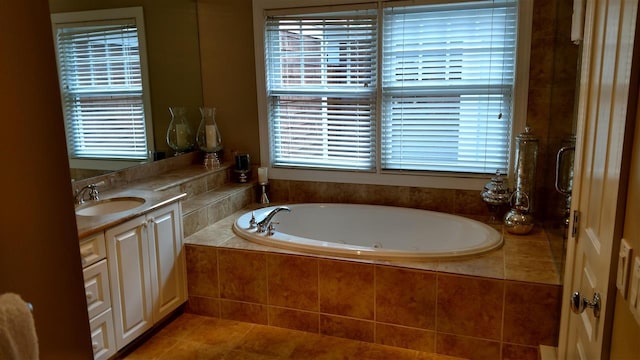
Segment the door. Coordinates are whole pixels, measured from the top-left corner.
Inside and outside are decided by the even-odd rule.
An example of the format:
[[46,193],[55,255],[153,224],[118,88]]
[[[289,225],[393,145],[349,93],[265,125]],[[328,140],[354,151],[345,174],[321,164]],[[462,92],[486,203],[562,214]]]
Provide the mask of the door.
[[160,320],[186,301],[186,275],[184,259],[184,254],[182,250],[182,236],[180,203],[174,203],[151,213],[146,216],[149,226],[149,241],[151,257],[151,272],[153,288],[154,310],[154,321]]
[[[613,289],[615,289],[615,273],[612,269],[613,248],[619,243],[622,228],[623,202],[621,184],[621,170],[623,166],[623,151],[629,99],[630,77],[638,0],[587,0],[579,101],[575,172],[572,211],[579,211],[579,220],[572,219],[572,226],[577,227],[577,233],[569,239],[567,254],[567,265],[559,346],[559,359],[593,359],[608,358],[612,312]],[[600,295],[600,313],[597,317],[592,308],[575,315],[569,309],[569,300],[573,291],[578,291],[582,297],[592,301],[596,292]]]
[[117,346],[118,350],[143,333],[153,325],[152,313],[152,295],[150,269],[150,260],[145,217],[142,216],[109,229],[105,233],[107,245],[109,271],[112,289],[111,295]]

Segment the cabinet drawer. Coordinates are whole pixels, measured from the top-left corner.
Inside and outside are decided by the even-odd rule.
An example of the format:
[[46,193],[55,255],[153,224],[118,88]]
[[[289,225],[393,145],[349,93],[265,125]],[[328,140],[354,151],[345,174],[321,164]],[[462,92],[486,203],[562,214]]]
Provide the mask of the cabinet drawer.
[[108,274],[107,260],[104,259],[88,267],[83,270],[86,297],[89,317],[90,319],[111,307]]
[[82,262],[82,266],[86,267],[99,261],[106,258],[106,247],[104,235],[103,233],[100,233],[84,239],[80,241],[80,249]]
[[116,351],[115,337],[112,313],[110,309],[90,320],[91,338],[94,357],[95,360],[109,359]]

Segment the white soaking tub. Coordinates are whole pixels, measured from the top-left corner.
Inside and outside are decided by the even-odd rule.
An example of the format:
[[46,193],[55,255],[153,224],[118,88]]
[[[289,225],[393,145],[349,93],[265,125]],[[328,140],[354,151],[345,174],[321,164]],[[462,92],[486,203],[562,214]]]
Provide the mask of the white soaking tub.
[[370,205],[317,203],[285,205],[291,212],[280,211],[272,218],[275,229],[271,235],[268,231],[260,232],[250,222],[253,215],[257,223],[265,218],[268,213],[281,206],[272,206],[248,212],[240,216],[233,225],[234,232],[244,239],[264,245],[316,254],[356,258],[390,260],[429,260],[471,256],[488,252],[502,246],[503,242],[501,234],[493,228],[480,222],[459,216],[431,211],[396,207]]

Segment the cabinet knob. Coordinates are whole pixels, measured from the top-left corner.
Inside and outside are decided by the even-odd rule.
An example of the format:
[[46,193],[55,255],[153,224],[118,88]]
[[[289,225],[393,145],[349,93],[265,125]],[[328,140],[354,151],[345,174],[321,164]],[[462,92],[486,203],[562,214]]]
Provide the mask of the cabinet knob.
[[99,347],[99,344],[96,342],[92,342],[92,348],[94,353],[98,351]]
[[86,298],[88,302],[92,301],[94,298],[94,296],[92,292],[86,292]]

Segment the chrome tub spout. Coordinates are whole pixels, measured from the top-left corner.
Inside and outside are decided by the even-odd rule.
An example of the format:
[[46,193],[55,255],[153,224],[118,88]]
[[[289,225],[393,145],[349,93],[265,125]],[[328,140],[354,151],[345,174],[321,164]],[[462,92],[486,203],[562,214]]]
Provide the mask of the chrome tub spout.
[[273,217],[278,213],[282,211],[291,212],[290,208],[285,206],[278,206],[269,212],[265,217],[265,218],[257,223],[257,232],[261,233],[266,232],[270,225],[271,225]]

